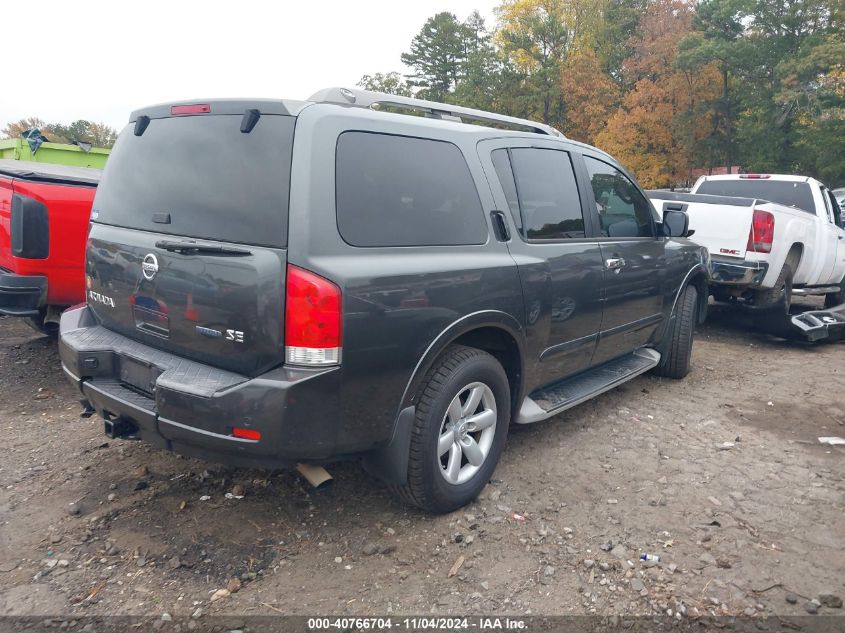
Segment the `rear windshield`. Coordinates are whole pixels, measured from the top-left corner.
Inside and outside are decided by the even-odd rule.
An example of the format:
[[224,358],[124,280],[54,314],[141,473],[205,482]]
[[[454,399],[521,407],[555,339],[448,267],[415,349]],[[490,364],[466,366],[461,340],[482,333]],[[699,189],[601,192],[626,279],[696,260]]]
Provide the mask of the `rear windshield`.
[[241,115],[216,115],[153,119],[141,136],[135,136],[133,123],[122,132],[110,156],[94,201],[92,220],[105,224],[195,238],[284,248],[287,242],[288,206],[291,156],[295,117],[263,114],[250,133],[241,133]]
[[812,193],[809,184],[805,182],[790,182],[756,179],[743,179],[741,180],[713,180],[703,182],[696,191],[697,194],[705,194],[751,198],[755,198],[788,206],[810,213],[814,213],[814,205]]

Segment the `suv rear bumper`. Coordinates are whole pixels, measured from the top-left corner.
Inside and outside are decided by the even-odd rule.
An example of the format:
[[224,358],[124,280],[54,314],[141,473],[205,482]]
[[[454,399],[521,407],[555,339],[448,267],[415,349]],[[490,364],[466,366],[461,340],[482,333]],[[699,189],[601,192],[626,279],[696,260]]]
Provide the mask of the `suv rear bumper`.
[[[236,466],[268,468],[284,467],[300,461],[324,461],[348,454],[336,441],[338,426],[342,417],[338,394],[339,367],[314,370],[280,367],[253,379],[158,350],[100,326],[85,305],[67,310],[61,317],[59,352],[64,372],[104,420],[132,430],[131,434],[156,446],[188,456]],[[234,426],[259,431],[260,440],[241,439],[232,435]]]
[[728,260],[720,259],[711,256],[711,283],[723,285],[751,286],[756,287],[761,285],[768,271],[769,267],[767,262],[754,262],[743,260]]
[[46,303],[48,280],[45,276],[21,275],[0,269],[0,314],[10,316],[37,316],[40,310]]

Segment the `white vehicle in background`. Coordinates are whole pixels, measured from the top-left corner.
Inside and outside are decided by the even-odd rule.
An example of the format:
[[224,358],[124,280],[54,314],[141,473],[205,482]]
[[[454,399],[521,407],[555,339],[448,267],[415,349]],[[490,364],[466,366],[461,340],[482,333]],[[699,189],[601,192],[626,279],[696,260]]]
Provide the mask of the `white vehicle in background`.
[[668,209],[684,211],[688,214],[692,241],[707,247],[711,256],[711,290],[716,301],[738,300],[752,307],[783,309],[788,312],[793,296],[825,295],[825,308],[845,304],[845,228],[842,211],[835,195],[819,181],[804,176],[752,174],[738,174],[719,176],[702,176],[688,194],[652,190],[649,195],[659,214]]
[[840,208],[841,209],[845,208],[845,188],[839,188],[832,190],[832,192],[838,203]]

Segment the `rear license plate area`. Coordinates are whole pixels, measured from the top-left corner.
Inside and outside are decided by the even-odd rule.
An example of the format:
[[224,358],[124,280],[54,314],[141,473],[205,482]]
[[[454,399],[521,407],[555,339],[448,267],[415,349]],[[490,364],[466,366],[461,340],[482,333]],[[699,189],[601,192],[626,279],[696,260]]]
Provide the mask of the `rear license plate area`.
[[154,394],[156,381],[161,372],[156,367],[130,357],[120,357],[120,381],[128,387],[150,396]]

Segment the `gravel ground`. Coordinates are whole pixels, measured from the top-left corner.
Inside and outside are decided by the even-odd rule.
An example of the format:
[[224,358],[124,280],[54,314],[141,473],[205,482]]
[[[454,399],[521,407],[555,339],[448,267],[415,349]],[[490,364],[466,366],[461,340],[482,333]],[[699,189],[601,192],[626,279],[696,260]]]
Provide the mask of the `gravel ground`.
[[[693,372],[682,382],[644,376],[548,422],[514,430],[494,478],[477,502],[451,515],[432,517],[403,506],[352,462],[328,466],[336,480],[330,490],[314,492],[296,473],[236,470],[156,451],[138,442],[107,440],[99,418],[80,419],[78,396],[63,378],[54,342],[34,334],[21,321],[0,317],[0,522],[0,615],[72,618],[108,614],[205,618],[209,615],[310,614],[630,614],[787,616],[811,613],[837,615],[845,589],[845,447],[820,445],[818,436],[845,436],[845,345],[835,344],[811,347],[755,334],[738,314],[718,308],[697,334]],[[641,553],[657,554],[659,562],[639,562]]]

